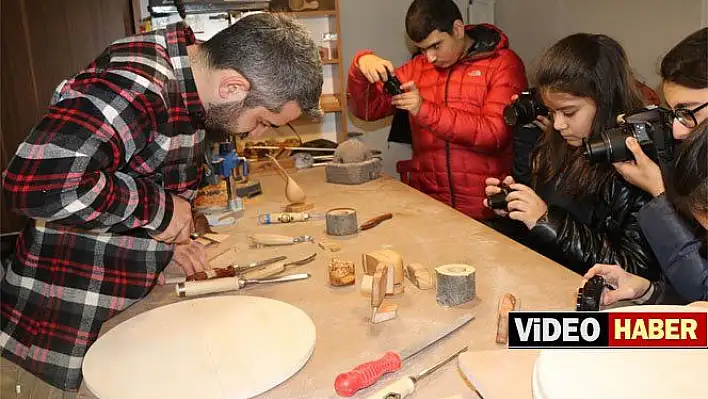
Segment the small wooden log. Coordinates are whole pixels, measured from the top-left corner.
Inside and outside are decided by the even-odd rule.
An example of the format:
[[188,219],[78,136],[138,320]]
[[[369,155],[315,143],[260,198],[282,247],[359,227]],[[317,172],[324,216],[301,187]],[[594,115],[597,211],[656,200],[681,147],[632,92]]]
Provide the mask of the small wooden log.
[[339,236],[351,235],[358,232],[358,225],[356,211],[350,208],[336,208],[331,210],[330,210],[325,214],[327,231],[328,235]]
[[436,299],[438,304],[442,306],[457,306],[473,300],[476,294],[475,277],[475,270],[472,266],[459,264],[443,265],[435,269],[437,278],[437,294]]
[[498,305],[497,324],[496,343],[503,344],[507,344],[508,334],[508,328],[509,312],[517,309],[518,301],[511,293],[506,293],[501,298]]

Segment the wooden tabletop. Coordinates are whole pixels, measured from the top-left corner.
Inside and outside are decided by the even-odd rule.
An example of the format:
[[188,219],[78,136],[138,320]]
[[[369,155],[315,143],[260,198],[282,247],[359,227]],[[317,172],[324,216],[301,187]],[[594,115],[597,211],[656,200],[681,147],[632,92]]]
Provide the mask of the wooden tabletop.
[[[231,239],[208,251],[222,251],[232,245],[243,257],[242,262],[260,260],[282,254],[293,260],[317,252],[317,260],[292,271],[311,273],[312,277],[304,281],[274,285],[253,286],[241,291],[221,294],[261,296],[287,302],[304,310],[316,324],[317,338],[314,352],[308,363],[288,380],[258,398],[337,398],[333,385],[336,375],[364,362],[379,357],[389,350],[399,351],[444,327],[465,313],[474,313],[475,319],[452,335],[406,362],[402,370],[386,377],[369,389],[360,391],[355,397],[364,397],[401,376],[416,373],[466,345],[472,350],[504,349],[503,345],[496,344],[496,311],[499,298],[509,291],[519,299],[523,310],[573,310],[580,276],[545,258],[447,206],[387,176],[358,186],[333,185],[325,182],[323,168],[315,168],[292,175],[315,205],[313,212],[323,212],[334,207],[351,207],[356,209],[359,223],[384,213],[392,212],[393,218],[374,228],[346,238],[327,237],[324,220],[299,223],[262,226],[257,225],[257,213],[279,212],[285,204],[283,179],[275,175],[259,176],[264,194],[247,201],[245,216],[234,225],[214,229],[231,235]],[[405,263],[421,263],[431,268],[450,263],[469,264],[476,268],[476,300],[454,308],[443,308],[436,303],[435,290],[420,291],[406,279],[404,294],[386,298],[399,305],[398,318],[375,325],[369,323],[369,300],[358,289],[362,274],[361,254],[385,248],[394,250],[402,255]],[[410,398],[478,398],[459,370],[455,361],[418,383],[416,393]],[[315,244],[305,243],[281,247],[249,248],[247,236],[256,232],[290,235],[312,235],[317,240],[327,238],[343,246],[339,253],[326,252]],[[104,324],[102,333],[121,322],[150,309],[178,301],[173,286],[158,286],[144,299]],[[357,262],[357,285],[345,287],[330,287],[327,282],[326,261],[331,255]],[[95,398],[83,385],[78,398]]]

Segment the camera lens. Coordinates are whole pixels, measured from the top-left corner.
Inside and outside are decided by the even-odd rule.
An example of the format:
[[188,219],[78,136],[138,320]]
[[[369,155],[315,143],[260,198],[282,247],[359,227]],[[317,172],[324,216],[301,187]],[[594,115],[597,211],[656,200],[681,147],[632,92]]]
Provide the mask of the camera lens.
[[625,140],[627,136],[627,132],[622,128],[612,128],[600,134],[600,138],[596,140],[584,140],[585,149],[584,154],[592,163],[605,162],[621,162],[633,159],[631,153],[626,146]]
[[516,108],[513,104],[511,105],[506,106],[503,112],[503,117],[506,124],[510,126],[515,126],[517,123],[518,116]]

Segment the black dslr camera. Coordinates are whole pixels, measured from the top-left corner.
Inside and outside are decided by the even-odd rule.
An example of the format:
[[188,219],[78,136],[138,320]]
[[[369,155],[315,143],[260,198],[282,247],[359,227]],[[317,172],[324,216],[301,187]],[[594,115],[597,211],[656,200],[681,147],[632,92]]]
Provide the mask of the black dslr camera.
[[583,287],[578,289],[576,308],[577,311],[599,311],[600,307],[601,294],[605,286],[604,278],[597,275],[587,281]]
[[548,109],[545,107],[540,99],[538,92],[535,88],[532,88],[527,91],[520,93],[518,98],[504,109],[503,116],[506,124],[510,126],[522,125],[522,126],[533,122],[538,115],[548,116]]
[[673,140],[672,133],[673,113],[667,109],[655,106],[650,106],[620,116],[620,126],[602,132],[599,138],[594,140],[583,139],[584,155],[591,163],[608,162],[620,162],[634,159],[626,145],[625,138],[634,137],[640,145],[643,151],[653,160],[661,164],[670,165],[673,158]]
[[401,84],[397,77],[389,71],[388,74],[388,78],[386,82],[384,82],[383,89],[387,92],[392,96],[398,95],[404,92],[400,89]]
[[500,210],[506,210],[508,205],[506,198],[512,191],[508,186],[502,184],[500,187],[502,191],[496,194],[487,197],[488,205],[491,209]]

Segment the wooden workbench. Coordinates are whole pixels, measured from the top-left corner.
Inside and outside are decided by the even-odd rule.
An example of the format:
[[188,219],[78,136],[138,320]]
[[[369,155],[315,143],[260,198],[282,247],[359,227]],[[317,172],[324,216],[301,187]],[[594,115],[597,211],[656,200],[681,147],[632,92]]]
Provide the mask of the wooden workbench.
[[[415,373],[467,344],[471,350],[504,349],[503,345],[495,344],[497,303],[503,293],[512,292],[521,302],[522,310],[573,310],[580,276],[520,245],[445,205],[389,177],[385,177],[357,186],[332,185],[325,182],[323,168],[315,168],[292,175],[316,206],[313,212],[323,212],[334,207],[354,207],[360,222],[386,212],[393,212],[393,218],[372,229],[344,239],[326,237],[325,221],[259,226],[256,221],[258,212],[279,212],[284,202],[284,181],[276,175],[259,176],[264,194],[246,202],[246,214],[236,225],[215,230],[231,233],[231,240],[218,245],[235,247],[243,257],[244,262],[264,259],[281,253],[294,260],[317,251],[317,260],[292,271],[312,273],[312,277],[304,281],[275,285],[253,286],[241,291],[221,295],[246,295],[267,297],[293,304],[307,313],[316,325],[317,339],[314,352],[308,363],[293,377],[260,397],[265,398],[338,398],[332,386],[336,375],[366,361],[376,359],[388,350],[400,350],[450,323],[465,313],[474,312],[476,318],[451,336],[411,359],[400,372],[388,376],[371,388],[359,392],[355,397],[363,397],[402,375]],[[405,264],[416,262],[432,267],[450,263],[463,263],[475,266],[477,297],[473,302],[454,308],[444,308],[437,305],[434,290],[420,291],[406,279],[404,295],[387,299],[399,304],[399,317],[374,326],[369,323],[369,300],[357,290],[362,275],[361,254],[383,248],[390,248],[402,254]],[[304,243],[291,246],[254,249],[248,247],[246,236],[255,232],[294,235],[306,235],[334,240],[344,248],[336,256],[357,262],[357,285],[336,288],[328,286],[325,265],[329,254],[315,244]],[[456,362],[452,362],[421,382],[412,398],[433,399],[457,395],[461,398],[477,398],[476,394],[458,369]],[[102,333],[124,320],[153,308],[180,300],[174,292],[174,286],[159,286],[146,298],[103,325]],[[84,399],[95,398],[83,385],[77,397]]]

